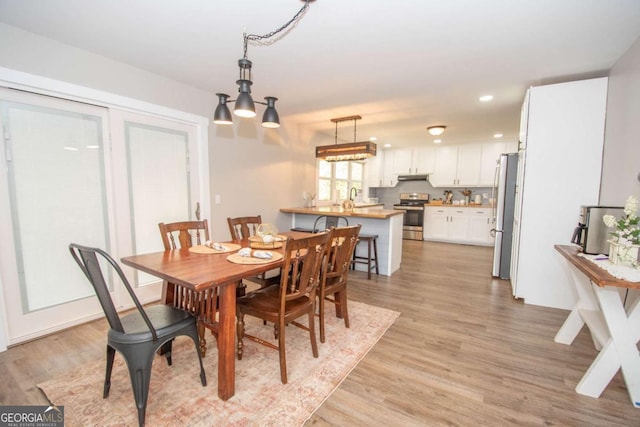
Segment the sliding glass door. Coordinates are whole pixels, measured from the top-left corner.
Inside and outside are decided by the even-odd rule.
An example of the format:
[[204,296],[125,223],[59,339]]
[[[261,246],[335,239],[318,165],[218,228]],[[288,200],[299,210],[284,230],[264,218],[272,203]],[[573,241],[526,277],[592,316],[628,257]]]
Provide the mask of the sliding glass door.
[[[201,176],[198,166],[196,126],[188,124],[43,96],[6,90],[0,90],[0,124],[2,132],[3,172],[0,177],[0,267],[9,334],[9,344],[20,342],[103,315],[92,288],[72,259],[67,248],[70,242],[103,248],[116,259],[126,255],[163,250],[157,223],[194,218],[195,206],[198,201]],[[150,276],[136,275],[129,269],[125,269],[142,302],[157,300],[160,295],[160,281]],[[123,309],[131,305],[127,296],[108,278],[116,304]]]

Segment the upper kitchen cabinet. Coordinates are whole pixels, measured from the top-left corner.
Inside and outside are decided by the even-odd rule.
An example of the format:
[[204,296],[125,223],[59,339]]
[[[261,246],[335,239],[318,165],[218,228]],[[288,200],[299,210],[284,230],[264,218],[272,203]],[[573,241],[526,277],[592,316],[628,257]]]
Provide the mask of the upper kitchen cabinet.
[[435,149],[435,170],[433,174],[430,174],[429,181],[435,187],[452,187],[479,186],[480,182],[480,164],[482,148],[481,144],[467,144],[469,145],[449,146],[440,146]]
[[365,165],[365,185],[368,187],[382,187],[382,172],[384,157],[384,151],[379,150],[375,157],[370,158],[366,160]]
[[501,154],[506,153],[513,153],[517,152],[518,148],[517,142],[495,142],[493,143],[486,143],[482,144],[482,148],[480,172],[480,186],[492,187],[494,185],[497,162]]
[[433,173],[435,168],[435,148],[430,146],[425,146],[421,147],[417,147],[392,150],[394,155],[393,168],[393,173],[400,175],[425,174]]
[[501,153],[517,152],[517,143],[505,142],[498,142],[494,143],[472,144],[453,146],[440,146],[435,149],[435,172],[429,176],[430,183],[435,187],[490,187],[494,185],[494,177],[496,166],[496,161]]
[[378,150],[376,157],[368,159],[366,162],[366,185],[369,187],[394,187],[397,183],[397,175],[394,174],[394,168],[395,150]]

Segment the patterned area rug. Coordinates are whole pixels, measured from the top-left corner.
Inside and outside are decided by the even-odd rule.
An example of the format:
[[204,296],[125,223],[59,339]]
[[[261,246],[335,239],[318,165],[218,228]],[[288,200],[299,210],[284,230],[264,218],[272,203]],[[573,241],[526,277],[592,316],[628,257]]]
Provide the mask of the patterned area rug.
[[[207,334],[208,353],[204,361],[208,385],[202,388],[199,378],[199,369],[192,341],[184,336],[174,342],[173,364],[170,368],[162,356],[154,359],[146,417],[146,426],[300,426],[308,419],[376,343],[399,316],[398,312],[349,301],[350,329],[345,328],[342,320],[335,318],[333,304],[327,304],[326,343],[319,343],[319,359],[312,356],[308,332],[291,325],[286,329],[288,385],[280,382],[278,351],[245,339],[243,360],[236,362],[236,391],[234,397],[224,403],[217,396],[217,353],[210,348],[216,344],[212,336]],[[38,385],[52,404],[65,405],[65,426],[137,426],[137,416],[128,373],[122,357],[118,354],[113,369],[110,394],[106,400],[102,398],[105,362],[101,360],[84,365],[62,376]],[[248,333],[273,341],[273,328],[247,316],[246,329]]]

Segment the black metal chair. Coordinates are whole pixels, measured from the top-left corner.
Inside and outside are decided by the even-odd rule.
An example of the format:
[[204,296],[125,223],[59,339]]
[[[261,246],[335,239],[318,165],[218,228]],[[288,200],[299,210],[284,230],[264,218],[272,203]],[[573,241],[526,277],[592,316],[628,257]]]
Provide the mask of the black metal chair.
[[347,218],[343,216],[334,216],[322,215],[315,219],[312,233],[316,233],[326,231],[333,227],[335,228],[349,226],[349,223]]
[[[162,346],[169,365],[171,365],[171,347],[173,339],[178,336],[187,335],[194,341],[196,352],[200,365],[200,377],[202,385],[206,387],[206,377],[199,351],[199,343],[196,319],[187,312],[167,305],[155,305],[147,308],[143,308],[118,264],[105,251],[72,243],[68,246],[73,257],[94,288],[110,326],[108,333],[106,354],[107,358],[103,398],[108,398],[111,375],[116,350],[123,356],[128,367],[138,414],[139,425],[144,426],[152,363],[155,354]],[[138,311],[123,316],[119,315],[112,300],[99,263],[101,258],[107,261],[122,281]]]

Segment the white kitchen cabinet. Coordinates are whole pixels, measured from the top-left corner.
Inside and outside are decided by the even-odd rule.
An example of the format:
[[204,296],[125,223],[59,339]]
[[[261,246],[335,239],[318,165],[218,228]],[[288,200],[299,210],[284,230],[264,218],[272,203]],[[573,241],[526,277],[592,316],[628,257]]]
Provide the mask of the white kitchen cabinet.
[[435,159],[435,148],[428,146],[424,146],[422,147],[417,147],[392,150],[394,154],[393,170],[395,174],[400,175],[423,174],[429,174],[434,171]]
[[431,174],[429,180],[434,187],[460,187],[479,186],[480,180],[480,164],[482,148],[481,144],[466,144],[468,145],[450,146],[440,146],[435,149],[435,169],[433,174]]
[[492,143],[482,143],[482,147],[480,163],[480,173],[479,186],[490,187],[494,186],[495,174],[498,159],[501,154],[506,153],[513,153],[517,152],[518,142],[494,142]]
[[424,240],[448,240],[448,207],[425,207],[425,216],[423,226],[423,236]]
[[493,215],[493,209],[489,208],[477,208],[471,207],[469,210],[469,226],[468,241],[480,244],[486,244],[490,245],[494,244],[495,238],[492,234],[491,231],[495,224],[495,218]]
[[428,178],[433,187],[443,186],[454,186],[457,178],[457,170],[458,148],[457,146],[444,146],[435,148],[435,169],[433,174]]
[[412,158],[413,162],[413,166],[416,174],[430,174],[434,172],[435,168],[435,146],[422,146],[420,147],[413,147],[413,154]]
[[424,240],[428,240],[481,245],[493,245],[494,241],[490,231],[493,225],[492,220],[492,208],[459,206],[426,206],[425,210],[424,227],[423,232]]
[[449,208],[448,231],[449,240],[462,242],[468,240],[469,228],[469,216],[466,208],[455,208]]
[[394,156],[393,165],[393,173],[400,175],[412,174],[411,173],[413,167],[412,162],[412,148],[407,148],[405,149],[397,149],[391,150]]
[[394,170],[395,154],[396,156],[395,150],[386,150],[383,161],[382,174],[381,187],[394,187],[397,183],[397,174],[395,174]]
[[365,163],[366,187],[382,187],[382,171],[383,167],[384,151],[378,151],[376,156],[372,158],[367,159]]

